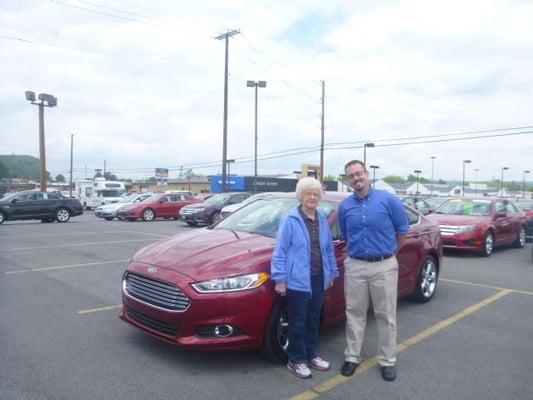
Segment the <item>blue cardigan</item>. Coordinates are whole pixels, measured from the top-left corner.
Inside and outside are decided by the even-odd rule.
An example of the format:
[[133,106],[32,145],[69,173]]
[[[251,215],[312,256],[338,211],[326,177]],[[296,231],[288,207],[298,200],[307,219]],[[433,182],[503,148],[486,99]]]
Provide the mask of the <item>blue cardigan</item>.
[[[276,283],[285,282],[288,289],[311,293],[311,247],[308,229],[297,207],[294,207],[282,221],[279,228],[271,263],[271,277]],[[328,221],[321,211],[318,210],[320,236],[319,240],[321,251],[323,268],[324,288],[328,286],[330,280],[336,278],[339,274],[336,263]]]

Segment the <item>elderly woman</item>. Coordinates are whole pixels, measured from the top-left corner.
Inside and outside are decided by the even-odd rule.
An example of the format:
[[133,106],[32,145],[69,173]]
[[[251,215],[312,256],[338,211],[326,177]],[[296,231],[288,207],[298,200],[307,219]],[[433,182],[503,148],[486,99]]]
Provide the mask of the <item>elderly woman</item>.
[[321,183],[313,178],[303,178],[297,184],[296,195],[300,205],[294,207],[280,224],[271,264],[271,276],[275,283],[275,291],[280,295],[286,297],[289,324],[288,369],[301,378],[311,378],[310,368],[321,371],[329,370],[331,364],[317,355],[318,331],[325,290],[332,286],[334,280],[338,275],[329,226],[326,218],[317,208],[323,194]]

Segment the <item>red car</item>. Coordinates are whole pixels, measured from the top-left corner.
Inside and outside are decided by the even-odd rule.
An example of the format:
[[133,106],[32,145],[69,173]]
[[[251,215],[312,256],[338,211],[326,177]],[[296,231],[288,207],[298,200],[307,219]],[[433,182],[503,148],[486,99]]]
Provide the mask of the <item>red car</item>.
[[[143,248],[134,255],[124,274],[122,283],[123,303],[120,318],[149,335],[174,345],[201,350],[240,349],[262,349],[269,358],[276,360],[286,360],[287,334],[287,313],[283,298],[275,295],[273,282],[269,278],[271,258],[280,221],[297,202],[294,194],[280,193],[279,195],[255,201],[238,210],[214,226],[177,235]],[[416,211],[406,208],[410,222],[410,231],[399,253],[399,297],[409,296],[417,302],[428,302],[434,295],[441,266],[442,246],[439,228]],[[345,301],[343,295],[343,279],[345,251],[345,241],[340,241],[336,211],[339,203],[347,195],[342,193],[328,193],[319,205],[329,218],[340,276],[326,293],[323,314],[323,327],[345,319]]]
[[118,218],[134,221],[140,218],[144,221],[151,221],[158,217],[171,218],[177,219],[176,218],[180,209],[184,206],[195,203],[199,203],[200,201],[187,194],[179,193],[158,193],[141,202],[125,205],[118,210]]
[[525,213],[527,221],[526,230],[526,239],[533,240],[533,200],[531,199],[529,200],[520,200],[516,201],[516,205]]
[[449,200],[441,205],[435,212],[426,217],[439,224],[443,241],[444,248],[457,249],[478,252],[484,256],[490,256],[496,246],[511,244],[519,248],[524,247],[526,240],[526,215],[521,211],[509,200],[497,198],[459,198]]

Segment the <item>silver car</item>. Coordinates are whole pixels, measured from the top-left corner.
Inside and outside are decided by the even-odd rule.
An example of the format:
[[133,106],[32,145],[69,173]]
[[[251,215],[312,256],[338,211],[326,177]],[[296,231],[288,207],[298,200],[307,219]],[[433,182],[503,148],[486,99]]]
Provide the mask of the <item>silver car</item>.
[[153,195],[151,193],[143,193],[139,194],[135,194],[125,197],[117,203],[112,203],[99,206],[95,209],[95,215],[100,218],[104,218],[105,220],[110,221],[118,217],[118,209],[126,204],[137,203],[141,202],[146,199]]

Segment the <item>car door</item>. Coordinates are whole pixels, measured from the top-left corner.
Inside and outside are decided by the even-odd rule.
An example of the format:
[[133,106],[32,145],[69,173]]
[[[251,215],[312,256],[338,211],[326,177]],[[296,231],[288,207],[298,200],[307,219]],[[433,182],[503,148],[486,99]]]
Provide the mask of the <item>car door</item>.
[[42,207],[40,208],[41,217],[53,217],[56,210],[61,202],[61,196],[55,193],[47,193],[43,193]]
[[172,212],[172,211],[175,206],[175,199],[174,201],[172,200],[176,198],[175,196],[177,195],[168,194],[168,195],[163,196],[159,199],[157,208],[156,215],[160,217],[166,217],[175,216]]
[[523,218],[521,213],[511,201],[505,200],[504,205],[510,219],[510,234],[509,241],[514,241],[518,237],[520,229],[523,225]]
[[509,241],[512,234],[512,217],[507,211],[504,200],[495,200],[495,211],[493,219],[495,229],[496,239],[496,243],[500,244],[505,243]]
[[32,193],[23,193],[11,200],[10,209],[10,214],[12,219],[18,219],[31,218],[33,211],[31,208],[32,202]]

